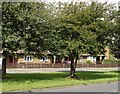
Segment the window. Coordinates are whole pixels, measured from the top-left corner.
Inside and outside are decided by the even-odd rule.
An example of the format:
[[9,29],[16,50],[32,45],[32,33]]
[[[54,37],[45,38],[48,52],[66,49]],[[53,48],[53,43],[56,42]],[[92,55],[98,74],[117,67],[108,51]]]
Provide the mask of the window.
[[93,61],[91,62],[96,62],[96,57],[92,56],[90,56],[86,59],[89,60]]
[[40,61],[48,61],[48,57],[44,57],[46,56],[42,57],[41,56]]
[[28,62],[34,61],[33,60],[33,56],[29,55],[25,55],[24,60]]
[[87,59],[87,56],[83,56],[82,59]]

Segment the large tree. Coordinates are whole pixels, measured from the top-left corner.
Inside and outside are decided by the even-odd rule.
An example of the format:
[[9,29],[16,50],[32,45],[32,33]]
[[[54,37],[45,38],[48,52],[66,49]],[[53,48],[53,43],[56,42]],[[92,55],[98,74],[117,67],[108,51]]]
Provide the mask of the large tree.
[[57,30],[57,43],[59,46],[59,51],[65,55],[68,55],[70,58],[71,64],[70,77],[72,78],[76,78],[75,72],[77,61],[79,57],[79,54],[85,53],[89,53],[92,55],[103,54],[105,53],[104,49],[108,44],[109,38],[108,38],[110,26],[111,26],[111,23],[109,19],[109,12],[111,9],[111,8],[107,3],[103,3],[93,2],[90,4],[83,2],[77,3],[71,2],[70,4],[64,3],[65,4],[59,3],[59,4],[57,16],[58,22],[56,32]]
[[16,55],[14,54],[19,50],[23,50],[21,51],[25,54],[31,54],[39,56],[40,55],[44,53],[42,52],[45,52],[47,47],[46,46],[47,41],[46,41],[48,37],[47,37],[50,30],[51,18],[52,18],[51,11],[51,5],[48,5],[43,2],[36,2],[38,3],[30,2],[26,2],[28,3],[22,2],[19,3],[15,2],[3,2],[2,5],[2,33],[3,45],[2,43],[3,51],[3,57],[4,55],[3,64],[3,77],[5,76],[6,70],[6,58],[8,54]]

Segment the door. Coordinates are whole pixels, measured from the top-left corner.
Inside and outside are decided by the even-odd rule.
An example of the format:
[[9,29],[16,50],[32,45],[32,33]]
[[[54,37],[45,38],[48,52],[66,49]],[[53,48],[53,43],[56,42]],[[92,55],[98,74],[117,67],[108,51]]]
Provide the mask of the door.
[[13,58],[14,60],[13,56],[9,56],[9,63],[14,63],[14,61]]

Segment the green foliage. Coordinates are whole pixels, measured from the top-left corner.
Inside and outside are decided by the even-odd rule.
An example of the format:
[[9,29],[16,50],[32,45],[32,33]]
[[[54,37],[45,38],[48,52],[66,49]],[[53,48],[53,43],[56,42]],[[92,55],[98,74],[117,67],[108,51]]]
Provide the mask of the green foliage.
[[120,59],[120,8],[117,12],[117,13],[114,14],[115,18],[114,16],[114,24],[112,26],[112,30],[113,30],[112,34],[112,38],[113,38],[111,42],[112,42],[111,45],[110,44],[112,54],[114,54],[114,56],[118,59]]
[[115,60],[116,59],[114,54],[110,53],[109,59],[114,59]]
[[90,60],[86,60],[86,63],[88,64],[92,64],[94,63]]
[[59,47],[58,49],[60,49],[61,53],[70,55],[74,58],[76,57],[77,53],[89,53],[93,55],[102,54],[104,54],[104,48],[111,42],[109,42],[111,38],[110,37],[109,35],[111,27],[111,24],[113,24],[110,19],[111,15],[112,15],[111,11],[115,10],[113,9],[115,8],[111,7],[113,5],[108,5],[107,3],[103,3],[93,2],[90,4],[86,4],[85,2],[75,3],[71,2],[70,4],[64,3],[65,4],[60,4],[58,10],[59,10],[57,14],[58,14],[56,18],[58,22],[57,27],[57,32],[59,32],[57,36],[58,43]]
[[112,14],[111,12],[115,10],[114,9],[112,6],[113,5],[108,5],[107,3],[103,3],[93,2],[90,4],[84,2],[76,3],[71,2],[70,4],[66,3],[61,4],[60,2],[58,5],[58,11],[56,17],[57,21],[58,21],[56,25],[57,28],[56,31],[58,35],[54,35],[57,36],[57,42],[59,51],[63,54],[69,56],[72,64],[71,65],[71,75],[74,71],[74,67],[76,63],[75,63],[78,59],[78,54],[87,53],[91,54],[92,55],[105,54],[105,47],[109,45],[112,38],[110,36],[111,32],[111,26],[113,23],[111,19],[110,18]]
[[109,63],[120,63],[120,60],[112,59],[106,59],[105,61],[104,59],[104,63],[108,64]]
[[[104,49],[111,41],[113,33],[111,33],[113,29],[112,30],[113,26],[112,27],[114,16],[112,15],[116,12],[115,11],[112,5],[108,5],[107,3],[101,3],[95,2],[89,3],[89,4],[84,2],[76,3],[70,2],[72,3],[59,3],[58,6],[53,4],[47,4],[44,2],[37,2],[39,3],[31,2],[2,2],[2,30],[3,50],[8,52],[12,54],[18,52],[16,51],[21,50],[26,54],[33,54],[38,56],[42,54],[42,55],[49,51],[54,54],[56,54],[60,53],[64,56],[65,55],[69,56],[73,65],[72,66],[74,72],[74,60],[75,58],[77,63],[78,58],[78,54],[87,53],[94,55],[100,54],[104,54]],[[118,33],[119,29],[117,29]],[[118,35],[117,33],[114,34]]]
[[3,2],[2,5],[2,27],[3,49],[5,51],[7,51],[11,53],[15,53],[16,51],[21,50],[25,53],[27,54],[31,53],[32,54],[38,54],[36,55],[42,54],[45,50],[46,52],[47,44],[47,38],[51,39],[50,38],[50,33],[52,25],[51,23],[51,19],[53,15],[50,14],[52,10],[49,8],[51,7],[42,2],[38,3],[30,2],[24,3],[26,2],[19,2],[21,3],[13,2]]
[[3,2],[2,5],[2,16],[3,22],[2,20],[3,42],[3,49],[9,52],[14,52],[18,50],[22,50],[27,53],[33,53],[37,54],[42,53],[49,50],[50,51],[55,54],[59,52],[63,53],[64,54],[70,55],[70,53],[74,53],[75,55],[78,53],[88,53],[93,54],[104,53],[104,48],[108,43],[107,39],[109,34],[109,30],[111,23],[109,20],[109,16],[111,8],[105,2],[104,4],[96,2],[92,2],[91,4],[86,4],[85,2],[81,3],[75,3],[75,5],[72,1],[70,4],[64,3],[65,4],[59,3],[59,7],[55,6],[51,4],[46,4],[43,2],[36,3],[30,2],[27,3],[23,2],[18,3],[16,2]]

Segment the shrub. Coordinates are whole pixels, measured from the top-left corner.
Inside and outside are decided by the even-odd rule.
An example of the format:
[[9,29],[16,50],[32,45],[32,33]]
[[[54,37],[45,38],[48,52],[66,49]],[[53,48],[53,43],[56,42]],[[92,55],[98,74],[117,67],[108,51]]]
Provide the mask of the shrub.
[[90,64],[94,63],[90,60],[86,60],[86,63]]
[[108,59],[104,60],[104,63],[120,63],[120,60],[111,59]]

